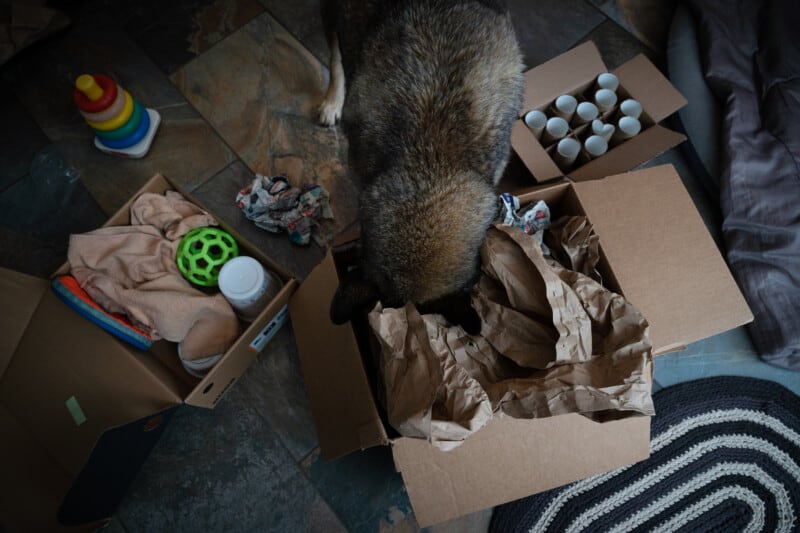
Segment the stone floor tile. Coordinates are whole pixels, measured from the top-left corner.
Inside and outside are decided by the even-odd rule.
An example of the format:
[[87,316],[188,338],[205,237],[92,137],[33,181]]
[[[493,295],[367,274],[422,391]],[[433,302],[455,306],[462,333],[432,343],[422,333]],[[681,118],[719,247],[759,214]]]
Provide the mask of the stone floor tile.
[[375,447],[355,452],[344,457],[331,461],[324,461],[317,450],[304,460],[302,464],[304,471],[313,484],[351,533],[373,533],[378,530],[404,521],[412,512],[408,498],[400,474],[395,471],[390,449],[386,447]]
[[260,0],[261,3],[276,20],[280,23],[322,63],[328,66],[330,54],[324,33],[321,16],[320,0],[296,0],[289,2],[278,0]]
[[29,173],[31,163],[35,154],[49,143],[48,139],[6,84],[0,81],[0,115],[7,127],[0,128],[0,193]]
[[265,419],[269,422],[285,447],[296,461],[300,461],[311,453],[318,443],[314,420],[306,390],[290,320],[285,324],[241,378],[237,385],[248,399],[249,405]]
[[655,53],[618,25],[612,21],[607,20],[599,25],[580,41],[591,41],[595,43],[608,70],[615,69],[638,54],[643,53],[656,65],[661,59]]
[[322,98],[327,81],[327,70],[293,37],[266,12],[170,77],[184,95],[203,115],[252,171],[267,175],[286,173],[293,184],[314,183],[322,185],[330,194],[335,221],[325,225],[332,234],[349,225],[356,218],[357,204],[356,188],[345,171],[346,143],[338,128],[323,128],[316,123],[316,109]]
[[120,2],[112,0],[111,4],[125,11],[126,15],[125,30],[131,35],[147,54],[165,73],[170,74],[204,52],[263,12],[263,7],[255,0],[185,0],[166,2],[158,0],[150,0],[134,2]]
[[318,493],[285,449],[271,426],[248,406],[249,399],[241,388],[233,387],[213,410],[185,407],[178,411],[132,485],[117,514],[129,531],[253,531],[278,532],[307,530],[312,518],[332,515],[320,511],[321,502]]
[[[231,150],[161,72],[129,38],[107,18],[105,24],[95,21],[78,22],[69,29],[30,48],[10,62],[0,75],[49,139],[55,142],[68,163],[77,169],[85,186],[107,213],[113,213],[154,173],[161,172],[185,187],[191,188],[205,181],[235,158]],[[142,159],[125,159],[104,154],[94,147],[90,128],[86,125],[71,98],[75,78],[84,72],[108,74],[143,105],[161,112],[162,122],[149,153]]]
[[324,257],[323,250],[312,241],[308,246],[301,246],[291,243],[285,234],[273,234],[257,227],[248,219],[235,204],[236,194],[244,187],[251,183],[254,175],[242,162],[237,160],[197,188],[193,193],[197,200],[261,251],[275,261],[282,268],[298,279],[304,279],[310,272]]
[[509,0],[507,2],[518,37],[526,66],[530,68],[542,63],[568,50],[605,19],[603,14],[582,0],[540,0],[534,3],[524,0]]

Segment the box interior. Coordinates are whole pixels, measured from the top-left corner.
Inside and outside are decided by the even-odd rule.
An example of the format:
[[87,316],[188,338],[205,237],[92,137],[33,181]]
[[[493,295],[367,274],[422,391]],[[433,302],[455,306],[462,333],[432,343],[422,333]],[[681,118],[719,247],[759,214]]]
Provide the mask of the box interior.
[[[560,167],[553,158],[555,143],[541,144],[523,122],[525,113],[535,109],[546,113],[558,96],[568,94],[575,96],[579,102],[590,100],[597,74],[608,71],[594,43],[587,42],[526,72],[523,105],[518,119],[512,127],[512,147],[531,172],[535,180],[539,183],[567,175],[575,181],[601,178],[628,170],[685,140],[685,136],[658,125],[660,121],[686,104],[685,100],[656,67],[642,55],[637,56],[612,72],[620,79],[617,106],[597,117],[606,122],[616,118],[619,104],[626,98],[634,98],[643,105],[641,132],[629,140],[610,143],[608,152],[592,160],[582,147],[577,161],[569,168]],[[582,140],[587,136],[589,125],[572,126],[567,136]]]

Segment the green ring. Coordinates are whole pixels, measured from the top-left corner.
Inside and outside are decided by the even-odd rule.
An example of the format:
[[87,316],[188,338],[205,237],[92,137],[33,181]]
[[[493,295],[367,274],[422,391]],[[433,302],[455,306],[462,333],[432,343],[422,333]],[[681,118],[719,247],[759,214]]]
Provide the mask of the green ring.
[[102,131],[94,129],[95,135],[101,139],[118,140],[127,137],[133,133],[138,127],[142,117],[142,110],[138,101],[134,100],[134,109],[131,118],[122,126],[114,130],[106,131]]

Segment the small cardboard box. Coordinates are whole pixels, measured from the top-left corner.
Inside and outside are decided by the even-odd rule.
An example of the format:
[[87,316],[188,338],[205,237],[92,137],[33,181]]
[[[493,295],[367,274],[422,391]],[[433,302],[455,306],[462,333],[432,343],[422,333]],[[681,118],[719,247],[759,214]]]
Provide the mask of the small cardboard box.
[[627,171],[684,141],[685,136],[661,126],[660,122],[686,104],[685,99],[644,55],[639,54],[612,72],[621,81],[617,92],[620,101],[625,98],[634,98],[642,104],[643,112],[641,117],[642,131],[636,136],[609,149],[603,156],[587,161],[579,159],[570,171],[559,168],[550,155],[555,146],[544,147],[535,137],[521,118],[529,111],[535,109],[545,111],[561,94],[569,94],[582,98],[592,87],[598,75],[608,71],[594,43],[587,42],[527,71],[525,75],[525,89],[520,117],[514,124],[511,137],[512,148],[539,183],[566,176],[575,181],[597,179]]
[[[641,417],[598,423],[576,414],[529,420],[498,416],[453,451],[442,452],[424,440],[404,437],[390,438],[382,419],[353,325],[334,326],[327,313],[339,279],[331,252],[297,289],[289,304],[295,336],[316,423],[323,458],[332,459],[360,449],[382,445],[391,445],[396,468],[402,476],[418,522],[424,527],[643,460],[649,456],[649,418]],[[748,322],[753,317],[675,170],[668,165],[577,183],[564,182],[542,186],[520,197],[524,203],[538,198],[547,201],[555,219],[562,215],[587,215],[600,239],[601,259],[599,268],[606,285],[625,295],[648,318],[655,353],[661,353]]]
[[[77,525],[94,529],[113,513],[128,485],[155,444],[169,417],[181,403],[212,409],[287,319],[287,303],[297,284],[287,273],[220,221],[220,226],[235,237],[243,254],[251,255],[283,279],[284,287],[251,324],[244,324],[240,337],[203,379],[193,377],[181,367],[175,344],[159,340],[145,353],[115,338],[68,307],[50,290],[49,281],[2,269],[0,277],[0,414],[3,493],[0,499],[0,530],[53,531]],[[157,174],[107,222],[106,226],[129,224],[130,203],[141,193],[180,190],[163,177]],[[181,190],[186,199],[197,202]]]

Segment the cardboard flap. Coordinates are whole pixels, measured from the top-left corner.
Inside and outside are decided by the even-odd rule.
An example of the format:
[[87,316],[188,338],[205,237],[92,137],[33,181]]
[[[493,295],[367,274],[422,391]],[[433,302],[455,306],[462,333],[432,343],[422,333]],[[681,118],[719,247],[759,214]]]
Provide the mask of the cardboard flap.
[[329,250],[324,260],[317,266],[300,286],[292,298],[289,307],[294,333],[319,437],[322,456],[327,461],[357,450],[389,443],[375,403],[351,324],[335,325],[329,319],[329,306],[339,282],[332,255]]
[[[0,452],[3,458],[3,481],[8,484],[0,501],[0,513],[3,528],[9,531],[54,531],[57,523],[57,511],[72,483],[72,478],[4,407],[0,403],[0,424],[4,435],[0,442]],[[69,530],[65,527],[56,530]]]
[[542,108],[562,94],[573,93],[586,84],[590,82],[599,74],[607,70],[605,65],[595,44],[589,41],[529,70],[525,74],[525,87],[523,99],[523,107],[520,111],[520,115],[534,108]]
[[443,452],[422,439],[402,438],[394,442],[393,451],[395,463],[402,476],[419,525],[425,527],[559,486],[646,459],[649,455],[649,417],[636,417],[600,424],[575,413],[533,420],[498,416],[453,451]]
[[184,399],[184,403],[199,407],[212,408],[216,405],[223,395],[244,372],[264,348],[269,341],[285,322],[287,312],[284,308],[288,303],[290,297],[297,287],[297,282],[291,278],[269,305],[228,350],[226,354],[205,376]]
[[532,174],[537,181],[542,182],[555,178],[561,177],[563,174],[531,132],[522,120],[516,120],[512,128],[511,137],[512,147],[524,164]]
[[581,203],[599,236],[601,246],[627,299],[639,309],[651,324],[650,332],[655,352],[659,353],[721,332],[751,321],[752,315],[731,274],[674,168],[670,164],[612,176],[604,179],[576,183],[574,187]]
[[142,361],[149,355],[131,348],[68,307],[52,292],[47,289],[36,309],[0,384],[0,401],[8,410],[68,473],[76,476],[90,454],[99,436],[106,428],[123,424],[180,403],[182,399],[154,375]]
[[687,104],[687,100],[678,92],[661,72],[643,55],[639,54],[612,72],[619,78],[621,86],[627,90],[631,97],[639,101],[648,115],[654,122],[659,122]]
[[2,312],[0,319],[0,377],[1,379],[14,353],[43,294],[50,283],[46,280],[4,268],[0,268],[0,308]]
[[631,139],[613,148],[602,157],[593,160],[573,171],[568,176],[576,182],[591,179],[597,179],[624,172],[659,155],[670,148],[679,144],[687,138],[683,135],[658,125],[654,125]]

